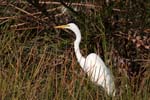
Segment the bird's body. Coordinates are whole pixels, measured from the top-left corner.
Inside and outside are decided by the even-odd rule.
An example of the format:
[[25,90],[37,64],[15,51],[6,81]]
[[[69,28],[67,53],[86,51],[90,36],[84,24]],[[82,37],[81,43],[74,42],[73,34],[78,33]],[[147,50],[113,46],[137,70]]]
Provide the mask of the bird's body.
[[115,95],[115,87],[114,83],[113,76],[110,71],[106,66],[103,61],[99,56],[94,53],[89,54],[86,58],[85,65],[86,66],[84,70],[87,72],[88,76],[90,76],[91,80],[95,83],[102,86],[107,92],[109,95]]
[[78,62],[84,71],[86,72],[93,82],[101,86],[107,91],[108,95],[113,95],[114,97],[115,93],[115,86],[113,76],[109,69],[106,66],[103,61],[99,56],[94,53],[89,54],[86,58],[82,56],[80,51],[79,46],[81,39],[81,34],[79,29],[78,26],[73,23],[70,23],[66,25],[57,26],[54,28],[66,28],[71,30],[75,33],[76,37],[76,40],[74,42],[74,48],[75,52]]

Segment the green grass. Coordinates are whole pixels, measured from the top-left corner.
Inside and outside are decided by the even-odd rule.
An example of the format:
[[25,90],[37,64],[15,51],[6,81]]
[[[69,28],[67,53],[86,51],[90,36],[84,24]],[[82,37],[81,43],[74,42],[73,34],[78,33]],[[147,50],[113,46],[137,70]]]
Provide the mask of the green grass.
[[[86,55],[90,52],[95,52],[99,54],[104,60],[112,71],[115,77],[116,88],[117,90],[117,96],[113,97],[108,96],[102,88],[91,82],[89,78],[83,71],[80,66],[77,62],[74,52],[73,46],[74,36],[69,33],[65,31],[60,31],[52,29],[46,30],[33,30],[28,29],[18,31],[14,28],[10,28],[10,26],[15,25],[21,22],[29,22],[21,18],[19,19],[13,19],[1,20],[0,35],[0,93],[0,100],[148,100],[150,97],[150,80],[149,69],[150,63],[145,61],[141,62],[136,62],[141,64],[140,68],[144,68],[147,70],[143,73],[141,72],[134,76],[127,76],[126,69],[123,67],[115,65],[114,57],[109,53],[114,50],[120,50],[124,43],[117,46],[119,39],[116,37],[110,38],[112,37],[110,29],[105,28],[103,14],[96,13],[96,14],[89,17],[85,20],[77,19],[76,18],[77,22],[81,29],[83,38],[82,37],[81,50],[82,54]],[[6,10],[0,9],[1,12],[7,11],[12,11],[12,13],[16,12],[16,14],[21,15],[21,13],[16,11],[11,8],[7,7],[0,7]],[[150,58],[149,53],[144,56],[144,52],[142,58]],[[2,16],[12,16],[6,12]],[[24,5],[23,9],[27,9],[28,5]],[[111,12],[107,12],[109,17]],[[140,55],[135,54],[136,58]],[[127,52],[123,50],[118,53],[123,52]],[[32,22],[30,22],[31,26],[32,28]],[[124,45],[127,47],[128,43]],[[126,67],[130,67],[127,64]],[[22,28],[27,27],[26,25]],[[83,22],[85,24],[83,27]]]

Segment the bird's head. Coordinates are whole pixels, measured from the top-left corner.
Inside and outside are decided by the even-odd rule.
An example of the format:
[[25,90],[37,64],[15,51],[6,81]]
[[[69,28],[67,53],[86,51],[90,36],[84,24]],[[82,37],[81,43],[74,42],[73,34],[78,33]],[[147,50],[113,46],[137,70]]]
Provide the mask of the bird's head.
[[64,25],[56,26],[53,28],[60,29],[69,29],[73,31],[76,30],[77,27],[78,26],[73,23],[71,23]]
[[79,29],[77,25],[73,23],[71,23],[64,25],[56,26],[53,28],[59,29],[57,28],[62,29],[68,29],[74,32],[79,42],[81,39],[81,34]]

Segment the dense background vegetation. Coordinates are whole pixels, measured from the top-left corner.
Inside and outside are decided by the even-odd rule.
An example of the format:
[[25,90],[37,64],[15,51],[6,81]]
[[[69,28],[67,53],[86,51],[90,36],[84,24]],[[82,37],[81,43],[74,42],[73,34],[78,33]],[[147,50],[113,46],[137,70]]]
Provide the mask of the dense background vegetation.
[[[0,2],[0,68],[0,100],[54,100],[52,99],[61,100],[107,100],[111,99],[116,100],[148,100],[150,97],[150,28],[150,0],[95,0],[90,1],[86,0],[77,0],[79,1],[72,0],[65,3],[61,0],[57,2],[49,1],[48,0],[44,2],[37,0],[5,0]],[[54,30],[54,26],[68,23],[70,22],[75,22],[80,28],[82,35],[81,52],[85,56],[92,52],[99,54],[111,70],[115,77],[115,82],[117,91],[117,95],[114,97],[109,97],[101,87],[94,84],[90,80],[80,67],[76,59],[73,48],[73,42],[76,38],[72,32],[65,30]]]

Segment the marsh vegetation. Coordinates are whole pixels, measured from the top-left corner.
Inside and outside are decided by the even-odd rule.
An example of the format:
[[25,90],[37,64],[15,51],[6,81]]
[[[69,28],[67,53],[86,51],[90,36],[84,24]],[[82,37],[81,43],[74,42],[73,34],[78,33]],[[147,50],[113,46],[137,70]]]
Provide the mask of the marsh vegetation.
[[[104,0],[100,1],[92,0],[92,2],[75,0],[69,1],[65,6],[63,2],[52,2],[46,1],[44,3],[38,0],[3,0],[0,5],[0,60],[0,100],[148,100],[150,97],[150,28],[150,4],[149,0],[142,1],[134,0],[117,0],[106,2]],[[75,38],[74,34],[70,31],[64,30],[54,30],[54,26],[68,23],[69,22],[75,22],[80,28],[82,35],[82,41],[80,46],[82,54],[85,56],[92,52],[96,53],[104,60],[106,64],[111,70],[115,77],[115,82],[117,91],[117,95],[114,97],[109,97],[101,87],[96,85],[90,81],[77,62],[73,48],[73,42]]]

